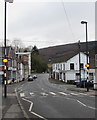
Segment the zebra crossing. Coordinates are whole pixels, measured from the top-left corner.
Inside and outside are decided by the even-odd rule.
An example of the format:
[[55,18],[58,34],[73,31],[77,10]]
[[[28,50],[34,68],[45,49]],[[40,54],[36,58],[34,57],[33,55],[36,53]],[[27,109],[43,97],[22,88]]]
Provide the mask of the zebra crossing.
[[[45,97],[50,96],[54,97],[62,95],[60,96],[75,96],[82,97],[87,96],[87,94],[81,93],[71,93],[73,92],[69,93],[63,92],[62,91],[58,92],[48,91],[50,92],[40,92],[36,91],[34,92],[29,92],[31,93],[26,92],[22,92],[20,93],[20,97],[33,97],[38,96]],[[94,96],[89,96],[92,97],[96,97]]]

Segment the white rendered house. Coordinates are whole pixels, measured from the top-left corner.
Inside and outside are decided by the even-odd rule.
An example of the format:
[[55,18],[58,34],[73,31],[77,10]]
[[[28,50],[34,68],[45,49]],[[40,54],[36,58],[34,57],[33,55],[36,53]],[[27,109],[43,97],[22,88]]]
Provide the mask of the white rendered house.
[[[52,64],[52,69],[53,77],[56,79],[61,80],[65,82],[73,80],[73,81],[75,80],[79,80],[80,75],[79,74],[79,53],[77,54],[72,57],[69,56],[69,60],[68,58],[67,60],[60,63],[56,63]],[[87,64],[87,58],[86,54],[85,54],[81,52],[80,53],[80,60],[81,74],[81,75],[82,80],[83,78],[87,78],[87,69],[85,65]],[[93,79],[95,78],[91,78],[95,75],[93,74],[88,70],[88,72],[90,75],[89,79]]]

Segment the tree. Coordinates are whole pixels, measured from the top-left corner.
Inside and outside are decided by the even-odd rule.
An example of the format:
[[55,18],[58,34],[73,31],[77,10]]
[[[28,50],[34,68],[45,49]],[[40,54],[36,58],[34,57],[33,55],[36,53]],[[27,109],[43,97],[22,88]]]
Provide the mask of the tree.
[[39,51],[37,47],[35,46],[34,46],[31,53],[31,59],[32,57],[31,62],[31,68],[34,72],[41,73],[46,71],[47,69],[47,65],[43,57],[39,55]]
[[24,47],[23,42],[21,40],[17,39],[16,39],[12,41],[12,46],[15,50],[15,51],[19,52],[21,48],[22,49]]

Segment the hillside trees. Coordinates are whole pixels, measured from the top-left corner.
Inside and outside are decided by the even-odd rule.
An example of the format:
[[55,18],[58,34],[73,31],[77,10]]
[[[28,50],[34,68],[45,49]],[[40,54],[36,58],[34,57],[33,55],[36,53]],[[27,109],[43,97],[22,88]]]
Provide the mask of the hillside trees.
[[41,73],[46,71],[47,69],[47,64],[42,56],[39,55],[39,51],[37,47],[35,45],[32,49],[31,54],[31,70],[34,72]]

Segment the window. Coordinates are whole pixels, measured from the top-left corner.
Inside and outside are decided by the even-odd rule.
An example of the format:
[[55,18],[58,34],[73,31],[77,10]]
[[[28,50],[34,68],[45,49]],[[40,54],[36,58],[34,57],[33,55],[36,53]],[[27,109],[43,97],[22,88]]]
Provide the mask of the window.
[[70,70],[74,70],[74,63],[70,63]]
[[61,71],[62,69],[62,63],[61,65]]
[[63,70],[65,70],[65,64],[63,64]]
[[80,63],[80,68],[83,69],[84,67],[83,63]]

